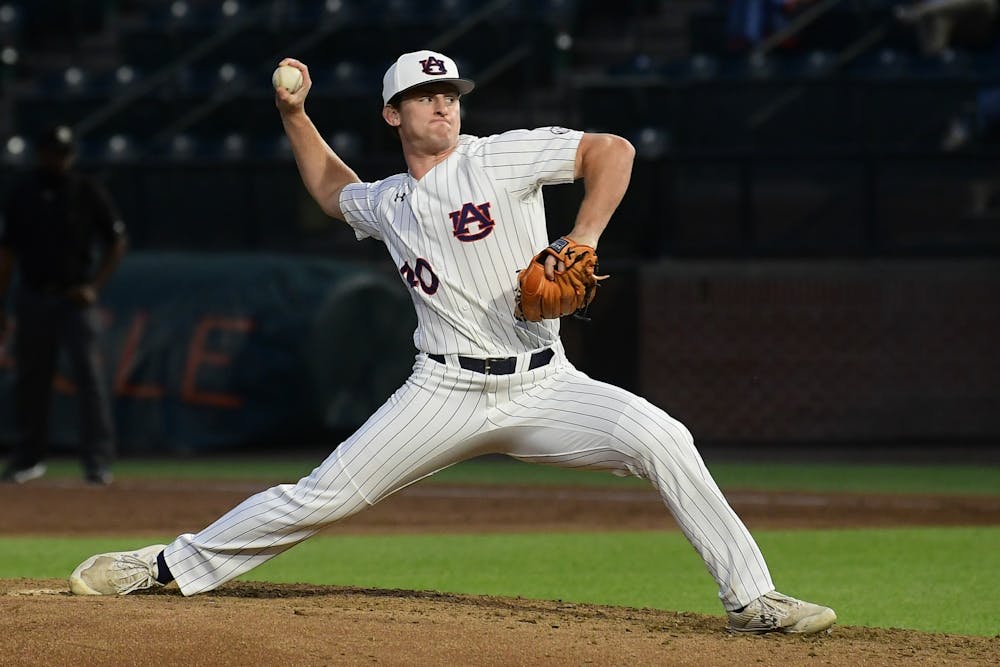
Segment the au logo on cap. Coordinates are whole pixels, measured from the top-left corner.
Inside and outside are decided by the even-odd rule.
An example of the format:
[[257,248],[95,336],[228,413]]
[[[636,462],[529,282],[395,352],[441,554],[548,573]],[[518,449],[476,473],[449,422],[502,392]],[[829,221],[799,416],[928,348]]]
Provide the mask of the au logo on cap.
[[443,75],[447,73],[444,61],[438,59],[433,56],[429,56],[427,59],[419,61],[422,67],[423,73],[429,75]]

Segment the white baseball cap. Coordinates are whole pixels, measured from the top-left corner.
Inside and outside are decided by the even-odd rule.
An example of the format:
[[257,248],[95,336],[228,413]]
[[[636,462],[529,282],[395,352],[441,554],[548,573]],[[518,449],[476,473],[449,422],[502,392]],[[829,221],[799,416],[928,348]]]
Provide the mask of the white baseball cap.
[[454,60],[440,53],[426,50],[402,54],[386,72],[383,79],[383,100],[385,104],[399,93],[424,84],[443,81],[453,84],[461,95],[467,94],[476,86],[472,80],[460,78],[458,68]]

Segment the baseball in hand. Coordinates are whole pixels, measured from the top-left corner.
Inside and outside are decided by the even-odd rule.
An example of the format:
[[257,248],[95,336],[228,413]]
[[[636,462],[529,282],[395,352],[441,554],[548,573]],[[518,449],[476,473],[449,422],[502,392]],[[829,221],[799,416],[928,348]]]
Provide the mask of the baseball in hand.
[[282,65],[275,70],[272,76],[272,83],[274,88],[283,87],[290,93],[294,93],[300,89],[303,83],[303,79],[301,71],[294,67],[287,65]]

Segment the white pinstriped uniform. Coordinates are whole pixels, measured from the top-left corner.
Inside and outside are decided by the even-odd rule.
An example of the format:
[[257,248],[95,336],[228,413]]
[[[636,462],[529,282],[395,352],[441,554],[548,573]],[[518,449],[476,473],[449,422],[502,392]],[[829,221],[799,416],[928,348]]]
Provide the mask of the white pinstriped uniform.
[[[718,583],[720,598],[727,609],[739,608],[774,588],[761,552],[712,479],[685,426],[642,398],[578,372],[566,358],[558,336],[559,320],[523,323],[513,318],[516,273],[548,240],[540,186],[572,181],[575,155],[582,133],[561,128],[539,128],[480,138],[461,136],[456,151],[418,181],[406,174],[344,188],[340,206],[359,239],[370,236],[384,242],[413,296],[418,319],[414,340],[419,351],[411,376],[368,421],[308,476],[293,484],[280,485],[253,496],[198,533],[182,535],[167,547],[163,555],[184,595],[208,591],[266,561],[332,523],[358,512],[409,484],[457,462],[486,453],[504,453],[524,461],[639,476],[651,481]],[[517,357],[515,373],[488,375],[460,368],[455,357]],[[549,364],[528,370],[529,357],[544,347],[555,351]],[[430,358],[427,354],[444,355],[445,364]]]

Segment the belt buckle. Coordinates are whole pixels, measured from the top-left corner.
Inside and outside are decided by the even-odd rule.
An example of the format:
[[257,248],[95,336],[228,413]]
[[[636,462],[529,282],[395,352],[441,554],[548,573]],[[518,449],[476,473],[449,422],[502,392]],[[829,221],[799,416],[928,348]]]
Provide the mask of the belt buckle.
[[502,362],[506,361],[506,358],[484,358],[484,374],[491,375],[491,364],[497,362]]

